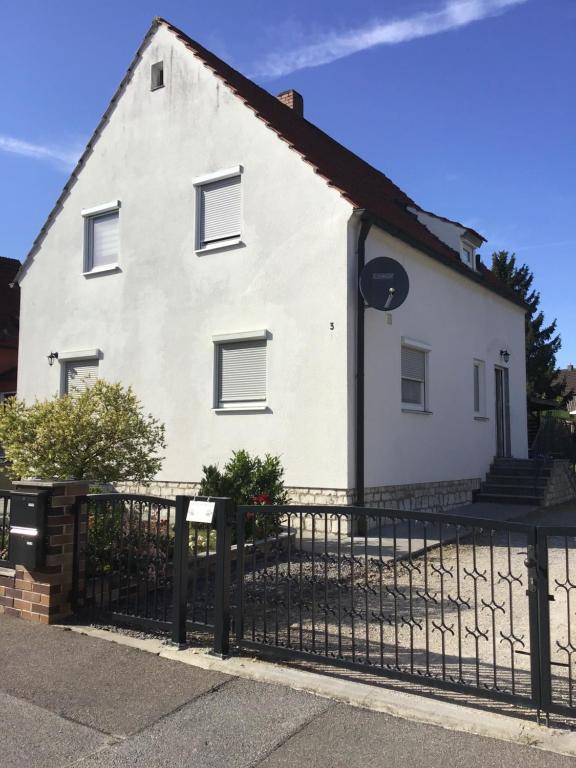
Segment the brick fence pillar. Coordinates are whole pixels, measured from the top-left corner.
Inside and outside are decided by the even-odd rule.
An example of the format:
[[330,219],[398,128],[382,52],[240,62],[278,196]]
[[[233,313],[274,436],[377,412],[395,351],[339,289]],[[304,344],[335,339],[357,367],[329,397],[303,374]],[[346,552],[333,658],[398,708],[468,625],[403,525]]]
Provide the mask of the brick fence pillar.
[[74,521],[73,506],[77,497],[88,493],[88,483],[76,481],[18,481],[13,484],[18,491],[30,492],[48,490],[49,494],[47,507],[45,564],[43,568],[31,571],[16,563],[10,568],[0,568],[0,612],[45,624],[58,622],[72,615],[71,601],[72,597],[74,549]]

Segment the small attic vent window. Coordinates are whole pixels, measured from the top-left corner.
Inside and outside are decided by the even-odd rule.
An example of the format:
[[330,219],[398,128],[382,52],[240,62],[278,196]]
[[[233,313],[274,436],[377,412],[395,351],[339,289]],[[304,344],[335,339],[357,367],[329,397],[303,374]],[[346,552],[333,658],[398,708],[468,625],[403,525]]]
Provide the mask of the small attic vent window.
[[163,61],[161,61],[156,63],[151,66],[151,90],[155,90],[164,86],[163,65]]

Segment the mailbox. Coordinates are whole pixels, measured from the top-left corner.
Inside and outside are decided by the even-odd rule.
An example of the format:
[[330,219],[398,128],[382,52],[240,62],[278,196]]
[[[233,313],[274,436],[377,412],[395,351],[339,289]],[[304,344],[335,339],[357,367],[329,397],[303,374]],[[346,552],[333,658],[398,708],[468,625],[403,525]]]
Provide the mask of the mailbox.
[[9,558],[12,563],[22,565],[31,570],[44,566],[44,546],[45,526],[48,492],[21,492],[13,491],[11,495],[10,518]]

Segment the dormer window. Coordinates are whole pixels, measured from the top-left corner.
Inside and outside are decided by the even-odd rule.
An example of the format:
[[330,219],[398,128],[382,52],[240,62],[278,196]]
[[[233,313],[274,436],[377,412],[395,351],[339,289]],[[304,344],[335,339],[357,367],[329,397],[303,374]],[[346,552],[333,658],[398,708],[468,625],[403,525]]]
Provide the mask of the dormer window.
[[462,259],[464,263],[472,269],[475,269],[475,250],[473,246],[468,243],[464,242],[462,245]]

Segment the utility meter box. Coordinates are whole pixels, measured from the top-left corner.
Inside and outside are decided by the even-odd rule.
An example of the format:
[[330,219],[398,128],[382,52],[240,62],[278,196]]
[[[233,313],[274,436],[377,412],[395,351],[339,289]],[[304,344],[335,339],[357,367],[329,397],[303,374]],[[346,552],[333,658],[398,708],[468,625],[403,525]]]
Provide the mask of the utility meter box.
[[31,570],[44,566],[45,551],[44,544],[46,514],[48,498],[48,491],[32,492],[22,492],[14,491],[11,494],[10,517],[9,559],[11,563],[21,565]]

